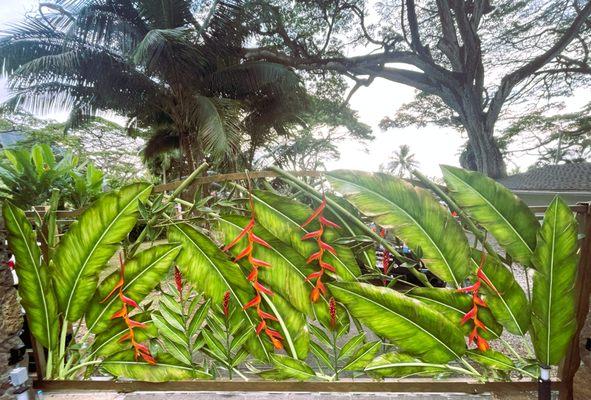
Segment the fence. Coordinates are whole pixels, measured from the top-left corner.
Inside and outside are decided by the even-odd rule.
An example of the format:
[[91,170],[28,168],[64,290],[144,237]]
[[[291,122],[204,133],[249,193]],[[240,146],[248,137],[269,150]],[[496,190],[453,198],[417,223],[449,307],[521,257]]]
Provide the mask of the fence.
[[[34,387],[46,390],[101,390],[122,392],[145,391],[251,391],[276,392],[441,392],[474,394],[488,392],[506,393],[511,392],[536,391],[539,386],[538,382],[528,381],[485,382],[463,379],[451,379],[436,381],[428,379],[404,379],[393,381],[383,381],[355,380],[332,382],[250,381],[179,381],[163,383],[153,383],[137,381],[127,382],[90,380],[84,381],[60,381],[43,379],[43,350],[38,346],[33,347],[36,362],[40,372],[34,382]],[[566,356],[559,369],[558,380],[552,381],[552,390],[558,390],[561,400],[573,399],[573,380],[581,362],[579,342],[580,332],[589,310],[589,301],[591,293],[591,203],[581,203],[570,207],[576,213],[582,235],[581,252],[578,267],[578,277],[575,288],[578,300],[576,313],[577,317],[577,330]],[[279,175],[271,170],[255,172],[218,175],[195,178],[194,184],[207,184],[227,181],[276,177]],[[82,210],[73,211],[57,211],[58,222],[67,223],[81,214]],[[181,185],[180,181],[156,186],[153,191],[158,193],[176,189]],[[321,173],[304,171],[293,174],[300,177],[305,176],[321,177]],[[545,211],[546,207],[530,207],[537,214]],[[43,211],[32,211],[27,213],[31,218],[36,212],[42,216]]]

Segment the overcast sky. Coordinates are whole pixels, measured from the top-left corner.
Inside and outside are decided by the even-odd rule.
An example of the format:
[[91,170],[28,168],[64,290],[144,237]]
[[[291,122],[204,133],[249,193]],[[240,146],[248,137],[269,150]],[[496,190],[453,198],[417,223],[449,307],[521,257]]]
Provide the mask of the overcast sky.
[[[414,90],[406,86],[390,82],[380,79],[376,79],[369,88],[364,87],[358,90],[351,100],[351,107],[359,112],[360,120],[373,128],[376,139],[367,146],[367,152],[356,142],[346,142],[340,145],[341,157],[338,161],[332,161],[327,164],[328,169],[343,168],[358,169],[370,171],[376,171],[380,164],[386,162],[388,158],[400,145],[405,144],[409,145],[420,164],[420,169],[429,176],[440,176],[438,164],[459,165],[458,158],[459,149],[465,140],[456,131],[434,127],[396,129],[385,131],[379,130],[378,122],[386,115],[393,115],[396,109],[413,98]],[[7,24],[22,17],[26,11],[35,10],[38,0],[0,0],[0,30],[4,29]],[[508,166],[510,170],[516,165],[524,169],[535,161],[535,157],[524,156],[515,160]],[[0,81],[0,99],[6,95],[6,91],[4,81]]]

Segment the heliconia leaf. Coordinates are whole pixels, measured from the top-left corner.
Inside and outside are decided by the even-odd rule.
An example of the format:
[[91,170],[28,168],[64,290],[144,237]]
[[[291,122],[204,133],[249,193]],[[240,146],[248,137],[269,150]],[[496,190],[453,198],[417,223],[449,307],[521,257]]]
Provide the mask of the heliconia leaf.
[[372,218],[375,223],[384,228],[391,229],[396,236],[400,238],[413,250],[421,249],[423,262],[438,277],[458,287],[469,273],[466,261],[469,257],[469,248],[467,240],[462,229],[447,210],[427,191],[413,186],[401,179],[389,175],[377,173],[373,174],[355,171],[333,171],[328,174],[328,179],[334,189],[340,193],[363,214]]
[[[526,295],[523,289],[516,280],[511,271],[498,260],[491,256],[487,256],[482,267],[482,272],[486,278],[493,286],[483,283],[480,287],[480,292],[488,305],[491,312],[497,321],[511,333],[523,336],[529,328],[530,324],[530,305]],[[472,260],[473,268],[476,270],[480,264],[482,258],[482,254],[479,250],[472,249]]]
[[459,168],[448,166],[441,166],[444,178],[454,201],[475,220],[494,236],[499,244],[504,247],[509,255],[516,261],[525,265],[530,265],[530,260],[536,245],[536,233],[539,228],[539,224],[535,216],[529,209],[525,203],[504,186],[490,178],[476,172],[467,171]]
[[311,341],[310,344],[310,349],[316,358],[326,366],[329,368],[333,368],[333,361],[326,351],[319,345],[316,343]]
[[276,354],[274,354],[271,359],[275,368],[274,370],[262,372],[258,375],[265,379],[279,380],[286,379],[295,379],[299,381],[306,381],[316,377],[315,371],[303,361],[297,360],[290,357]]
[[532,302],[532,328],[531,332],[532,340],[537,359],[543,365],[549,366],[558,364],[564,356],[576,330],[576,301],[574,288],[577,271],[578,252],[578,229],[576,219],[568,206],[560,197],[556,197],[549,206],[545,214],[542,226],[538,233],[537,244],[532,260],[535,270],[533,278]]
[[191,337],[197,333],[201,328],[209,310],[210,309],[211,299],[207,299],[205,303],[200,306],[194,314],[189,324],[188,331],[188,335]]
[[461,328],[454,324],[434,309],[412,298],[388,288],[378,287],[368,284],[339,282],[328,285],[332,293],[337,300],[345,305],[351,314],[379,336],[390,340],[403,351],[428,362],[446,362],[459,358],[466,350],[466,346]]
[[424,363],[407,354],[401,353],[387,353],[381,355],[366,366],[365,372],[372,376],[379,377],[399,377],[422,376],[430,376],[443,374],[452,372],[443,365]]
[[342,371],[363,371],[366,366],[373,360],[379,351],[382,345],[381,341],[375,341],[366,343],[357,350],[348,360],[341,370]]
[[26,312],[30,330],[38,342],[48,349],[52,349],[56,346],[58,333],[57,302],[48,271],[47,266],[42,263],[41,254],[32,228],[23,211],[7,201],[3,207],[3,215],[8,235],[8,244],[15,257],[15,270],[19,280],[19,293],[22,305]]
[[[169,229],[168,234],[169,241],[182,243],[182,249],[177,259],[178,266],[184,278],[197,290],[212,300],[213,304],[221,304],[225,294],[228,290],[232,299],[239,304],[246,305],[254,296],[254,291],[238,265],[230,261],[227,255],[223,253],[213,241],[193,227],[184,223],[172,225]],[[268,359],[268,349],[261,336],[255,335],[247,344],[251,352],[259,358]],[[254,331],[258,322],[248,311],[241,308],[241,314]]]
[[150,365],[145,362],[134,360],[133,352],[126,351],[114,355],[104,360],[101,364],[101,368],[110,374],[117,377],[149,382],[163,382],[183,380],[202,379],[211,379],[212,377],[209,373],[192,367],[177,365],[169,362],[165,362],[158,359],[156,365]]
[[294,358],[305,360],[308,354],[310,337],[305,315],[299,312],[294,308],[281,296],[277,295],[271,296],[265,296],[267,306],[273,311],[273,314],[278,320],[276,325],[279,329],[283,336],[284,347],[288,353]]
[[[109,329],[105,330],[96,336],[91,348],[89,358],[96,357],[106,357],[124,350],[131,348],[129,341],[121,343],[120,341],[123,336],[130,332],[127,326],[123,321],[119,320],[110,325]],[[134,333],[136,341],[143,342],[158,335],[156,327],[152,324],[148,313],[141,313],[133,316],[134,320],[140,321],[145,323],[147,327],[140,329],[134,329]]]
[[152,321],[162,336],[165,337],[171,341],[176,343],[182,346],[187,344],[186,335],[185,333],[174,326],[165,318],[161,314],[154,312],[152,315]]
[[[181,248],[178,244],[164,244],[151,247],[137,254],[125,262],[123,293],[139,303],[161,282],[162,278],[171,267]],[[100,303],[119,279],[119,271],[117,270],[101,282],[86,313],[86,325],[89,330],[95,333],[100,333],[111,325],[110,317],[121,307],[121,302],[118,296],[113,296],[104,303]]]
[[[275,292],[279,294],[288,301],[295,309],[311,317],[315,317],[327,325],[330,318],[327,298],[322,297],[318,302],[311,304],[310,299],[310,293],[314,286],[314,282],[306,281],[306,276],[314,271],[313,267],[306,264],[305,258],[294,250],[291,246],[287,245],[278,239],[257,223],[254,228],[254,233],[268,243],[270,247],[255,246],[254,256],[267,261],[271,264],[273,268],[260,268],[258,273],[259,280],[265,283]],[[219,228],[226,238],[233,238],[240,231],[241,227],[248,223],[249,219],[241,216],[234,215],[222,217],[219,221]],[[232,247],[232,254],[236,254],[247,244],[246,239]]]
[[483,352],[479,350],[469,350],[466,354],[468,357],[481,364],[490,368],[505,371],[511,371],[514,367],[513,361],[505,355],[499,352],[492,350],[488,350]]
[[[254,203],[257,222],[279,240],[291,247],[303,257],[307,258],[318,249],[315,241],[302,241],[302,236],[319,228],[318,224],[314,222],[305,227],[301,226],[314,211],[307,206],[290,198],[277,195],[267,191],[254,190],[252,195]],[[325,253],[325,261],[334,266],[337,274],[343,281],[354,281],[361,273],[353,252],[347,247],[334,245],[337,255]],[[338,233],[334,232],[327,233],[326,242],[330,243],[339,237]]]
[[342,359],[351,355],[358,347],[364,343],[365,339],[365,332],[358,333],[360,334],[354,336],[345,343],[342,347],[338,355],[338,359]]
[[[447,317],[455,324],[459,325],[465,314],[469,312],[473,306],[471,295],[460,293],[453,289],[417,287],[408,292],[408,295],[421,301],[437,310]],[[478,319],[483,322],[487,329],[482,335],[485,339],[491,339],[500,337],[503,327],[495,319],[488,307],[480,307],[478,310]],[[463,334],[468,335],[473,328],[474,323],[466,323],[462,325]]]
[[68,321],[76,321],[84,314],[97,287],[98,274],[117,249],[119,245],[136,223],[138,212],[138,205],[140,201],[146,201],[153,187],[145,183],[137,183],[123,187],[118,191],[107,194],[103,196],[81,214],[76,222],[72,223],[68,231],[62,238],[53,258],[51,273],[60,311]]

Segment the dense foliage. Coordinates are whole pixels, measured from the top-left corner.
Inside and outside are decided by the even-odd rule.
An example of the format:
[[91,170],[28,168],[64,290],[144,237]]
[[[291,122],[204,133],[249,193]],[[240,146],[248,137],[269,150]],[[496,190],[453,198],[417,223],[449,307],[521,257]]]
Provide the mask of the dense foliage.
[[[231,188],[247,197],[220,199],[209,206],[190,203],[172,196],[153,195],[151,185],[138,182],[102,196],[80,216],[58,240],[50,228],[46,246],[39,247],[32,227],[22,210],[7,201],[3,209],[20,284],[19,289],[33,335],[48,350],[47,377],[55,379],[87,378],[97,370],[115,376],[147,381],[160,381],[256,375],[266,379],[336,380],[344,376],[394,377],[464,375],[480,379],[538,378],[537,367],[559,364],[576,329],[574,287],[578,255],[577,225],[571,210],[559,197],[552,202],[541,224],[521,200],[496,182],[477,173],[446,166],[442,168],[448,194],[416,172],[417,176],[432,192],[389,175],[335,170],[325,176],[332,192],[322,193],[277,168],[284,182],[295,189],[290,195],[232,184]],[[433,287],[423,278],[423,288],[409,283],[393,287],[390,267],[378,268],[371,244],[375,240],[385,247],[401,265],[422,279],[425,268],[446,283],[446,287]],[[532,297],[518,284],[510,269],[519,266],[534,271]],[[521,338],[528,354],[520,354],[503,337],[506,331]],[[488,233],[507,253],[501,256],[485,238]],[[369,219],[391,234],[381,236],[367,225]],[[144,221],[140,235],[128,236],[140,218]],[[402,241],[411,251],[400,254],[392,243]],[[165,229],[166,241],[152,242]],[[462,224],[453,217],[449,208],[457,212]],[[469,241],[464,226],[477,240]],[[175,203],[186,207],[179,215]],[[110,261],[119,252],[120,262]]]

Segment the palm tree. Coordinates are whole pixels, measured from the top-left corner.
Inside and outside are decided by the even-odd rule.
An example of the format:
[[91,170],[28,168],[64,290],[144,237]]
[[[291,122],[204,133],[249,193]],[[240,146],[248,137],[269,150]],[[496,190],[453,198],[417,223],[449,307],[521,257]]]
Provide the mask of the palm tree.
[[410,176],[412,171],[418,167],[419,163],[415,160],[415,156],[412,152],[411,154],[410,147],[405,144],[400,146],[398,151],[394,151],[394,154],[391,158],[386,165],[380,165],[380,171],[387,172],[396,175],[401,178],[406,176]]
[[38,14],[9,29],[8,35],[0,39],[0,56],[4,61],[14,96],[9,102],[14,106],[21,105],[39,112],[64,108],[70,110],[69,125],[75,125],[87,120],[101,111],[110,111],[127,117],[130,134],[148,137],[145,158],[153,158],[168,151],[181,149],[180,169],[185,174],[207,158],[219,164],[239,162],[244,140],[261,141],[268,134],[267,130],[293,120],[305,102],[305,91],[297,76],[283,65],[264,62],[241,62],[242,48],[248,34],[242,27],[244,13],[239,0],[203,2],[194,0],[56,0],[55,4],[44,3]]

